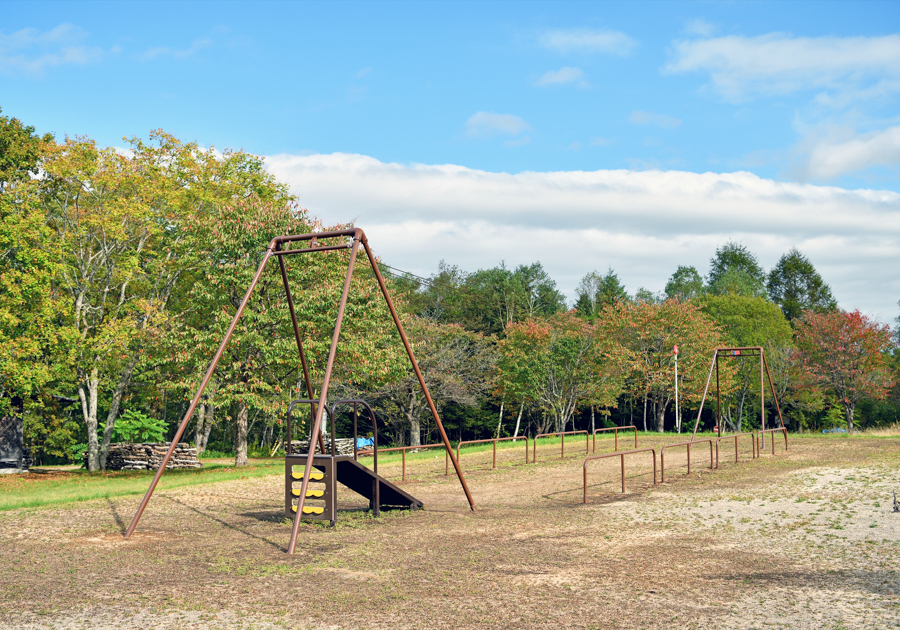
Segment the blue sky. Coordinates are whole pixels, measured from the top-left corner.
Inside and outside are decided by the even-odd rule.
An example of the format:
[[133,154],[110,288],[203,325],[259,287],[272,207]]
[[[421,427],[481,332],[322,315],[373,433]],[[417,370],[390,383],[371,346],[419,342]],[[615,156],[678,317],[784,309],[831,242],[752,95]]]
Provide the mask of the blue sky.
[[441,257],[468,269],[541,260],[571,297],[578,278],[595,269],[615,268],[632,292],[640,285],[658,292],[678,264],[695,264],[703,274],[716,246],[731,238],[746,243],[769,269],[790,246],[798,246],[820,269],[844,308],[859,308],[886,322],[896,317],[900,282],[900,92],[900,3],[848,3],[559,3],[64,3],[6,2],[0,22],[0,108],[45,132],[90,136],[105,145],[121,145],[121,138],[161,128],[185,140],[260,153],[312,213],[332,222],[356,219],[388,262],[421,273],[431,273]]

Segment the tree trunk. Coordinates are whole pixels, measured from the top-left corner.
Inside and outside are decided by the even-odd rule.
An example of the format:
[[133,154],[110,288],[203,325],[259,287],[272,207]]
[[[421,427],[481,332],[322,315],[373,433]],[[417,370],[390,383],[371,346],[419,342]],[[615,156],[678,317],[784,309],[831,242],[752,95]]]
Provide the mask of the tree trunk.
[[134,352],[125,367],[121,375],[114,391],[109,410],[107,415],[103,439],[100,449],[100,465],[101,469],[105,470],[108,450],[115,422],[118,416],[122,398],[130,382],[138,357],[138,353]]
[[206,421],[198,454],[202,453],[206,450],[210,433],[214,423],[214,406],[208,404]]
[[646,432],[647,430],[647,396],[645,393],[643,401],[643,431]]
[[248,415],[248,407],[246,403],[240,402],[238,408],[236,422],[235,447],[236,456],[235,457],[235,467],[241,467],[246,466],[248,462],[247,453]]
[[82,373],[79,378],[78,391],[81,402],[84,422],[87,430],[88,448],[88,471],[96,471],[100,469],[100,455],[97,434],[98,423],[97,414],[97,403],[99,383],[99,373],[97,368],[93,368],[88,376]]
[[592,404],[591,409],[591,435],[594,435],[595,429],[595,414],[594,407]]
[[495,433],[495,438],[499,438],[501,430],[502,420],[504,405],[504,401],[502,401],[499,416],[498,422],[497,429]]
[[665,412],[667,405],[657,400],[654,404],[657,418],[657,432],[664,433]]
[[855,429],[854,422],[854,416],[855,406],[853,403],[845,402],[844,401],[843,405],[845,409],[846,418],[847,420],[848,432],[852,434]]
[[203,433],[205,429],[206,423],[206,406],[204,403],[200,403],[197,407],[196,412],[196,419],[194,441],[195,447],[199,452]]
[[522,402],[520,406],[520,410],[518,414],[514,435],[513,437],[518,437],[519,427],[520,429],[520,423],[522,416],[524,408],[524,402]]
[[410,428],[410,435],[409,446],[421,446],[421,426],[418,414],[418,401],[415,390],[411,388],[408,391],[408,399],[409,403],[407,411],[407,417]]

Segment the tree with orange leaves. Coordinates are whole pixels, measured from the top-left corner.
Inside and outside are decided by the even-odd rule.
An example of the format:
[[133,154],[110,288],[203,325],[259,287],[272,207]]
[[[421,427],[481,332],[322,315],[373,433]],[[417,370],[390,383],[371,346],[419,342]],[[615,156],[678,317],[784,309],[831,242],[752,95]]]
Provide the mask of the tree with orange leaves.
[[871,320],[857,310],[852,312],[842,311],[819,313],[807,310],[796,320],[795,335],[803,367],[814,385],[833,391],[843,406],[849,431],[854,430],[854,413],[857,403],[864,397],[883,399],[894,384],[891,373],[889,352],[893,346],[890,327]]

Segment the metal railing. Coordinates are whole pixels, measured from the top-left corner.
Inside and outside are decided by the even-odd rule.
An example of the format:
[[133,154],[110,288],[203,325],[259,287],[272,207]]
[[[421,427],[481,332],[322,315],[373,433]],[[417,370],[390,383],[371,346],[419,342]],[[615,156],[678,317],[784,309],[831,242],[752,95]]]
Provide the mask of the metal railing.
[[757,458],[755,433],[751,432],[744,432],[731,435],[718,437],[715,444],[716,454],[716,468],[718,468],[720,460],[719,455],[719,443],[724,440],[734,439],[735,457],[735,463],[738,463],[739,459],[739,451],[738,438],[746,436],[750,438],[752,455],[751,459]]
[[637,426],[629,425],[627,426],[615,427],[595,429],[592,435],[593,441],[593,452],[596,452],[596,433],[614,431],[615,443],[614,451],[618,451],[617,445],[618,441],[618,432],[621,430],[625,430],[629,429],[634,431],[634,447],[637,448]]
[[493,460],[492,469],[496,469],[497,442],[501,441],[518,440],[525,440],[525,464],[529,463],[528,457],[529,439],[527,436],[518,436],[516,437],[510,437],[475,440],[465,441],[459,442],[456,446],[456,453],[457,461],[459,461],[460,453],[460,447],[464,445],[468,445],[484,443],[493,443]]
[[562,432],[539,434],[534,437],[534,442],[532,459],[532,463],[536,463],[537,442],[539,438],[546,437],[561,437],[561,458],[564,458],[565,444],[565,436],[567,435],[584,434],[586,439],[586,453],[590,452],[590,436],[588,430],[580,430],[576,431]]
[[683,446],[687,446],[687,474],[690,474],[690,468],[691,464],[690,459],[690,449],[691,445],[696,444],[709,443],[710,451],[710,469],[714,469],[713,450],[713,439],[700,439],[702,440],[697,440],[673,444],[664,445],[660,450],[661,483],[665,483],[665,475],[664,454],[666,448],[670,448]]
[[[445,449],[445,476],[449,476],[449,452],[443,443],[439,444],[435,444],[378,449],[379,453],[402,451],[402,481],[406,482],[406,452],[410,450],[418,450],[434,448],[441,448]],[[366,451],[358,451],[357,456],[364,456],[373,455],[373,451],[368,450]]]
[[585,459],[583,466],[583,503],[587,503],[587,467],[589,462],[595,460],[613,457],[620,457],[621,467],[621,481],[622,493],[625,493],[625,456],[628,455],[646,452],[652,452],[653,456],[653,484],[657,486],[656,450],[652,447],[632,450],[591,456]]
[[757,444],[756,448],[758,458],[761,454],[761,448],[765,449],[765,434],[771,434],[772,455],[775,455],[775,444],[774,433],[783,432],[785,443],[785,450],[788,451],[788,436],[787,429],[783,427],[777,427],[779,428],[763,429],[757,432]]

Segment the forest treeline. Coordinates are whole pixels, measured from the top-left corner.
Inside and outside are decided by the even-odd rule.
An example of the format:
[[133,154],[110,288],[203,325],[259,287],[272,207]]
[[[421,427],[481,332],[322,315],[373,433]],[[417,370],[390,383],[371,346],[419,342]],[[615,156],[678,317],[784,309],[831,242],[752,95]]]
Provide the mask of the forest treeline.
[[[23,416],[27,442],[38,462],[80,461],[86,451],[89,469],[104,469],[108,445],[114,441],[160,440],[172,437],[273,236],[348,227],[324,225],[306,212],[255,156],[239,151],[205,149],[156,130],[148,139],[125,139],[125,150],[99,147],[89,138],[40,137],[22,121],[0,115],[0,413]],[[640,288],[630,295],[613,269],[585,273],[574,304],[569,304],[540,263],[467,272],[443,261],[429,278],[416,277],[380,262],[435,403],[453,440],[630,424],[655,431],[692,429],[715,347],[764,346],[785,419],[793,430],[879,425],[900,421],[898,333],[858,313],[839,310],[828,286],[802,252],[791,250],[767,274],[744,245],[729,241],[716,249],[704,276],[694,267],[677,267],[660,295]],[[309,359],[310,383],[304,382],[278,264],[266,270],[190,424],[188,436],[199,447],[233,455],[241,466],[251,453],[275,454],[286,437],[284,421],[288,402],[320,387],[349,255],[347,250],[285,258],[285,271],[294,290],[299,332]],[[373,277],[372,262],[361,256],[355,270],[332,383],[331,398],[365,398],[378,412],[381,443],[417,444],[435,441],[436,429]],[[736,358],[721,365],[722,418],[729,431],[758,426],[762,410],[772,422],[775,407],[760,410],[758,362]],[[707,429],[714,425],[714,407],[708,403],[700,422]],[[675,345],[678,352],[679,414],[675,414]],[[294,438],[304,437],[310,423],[300,418]],[[348,418],[337,417],[338,432],[347,430]]]

